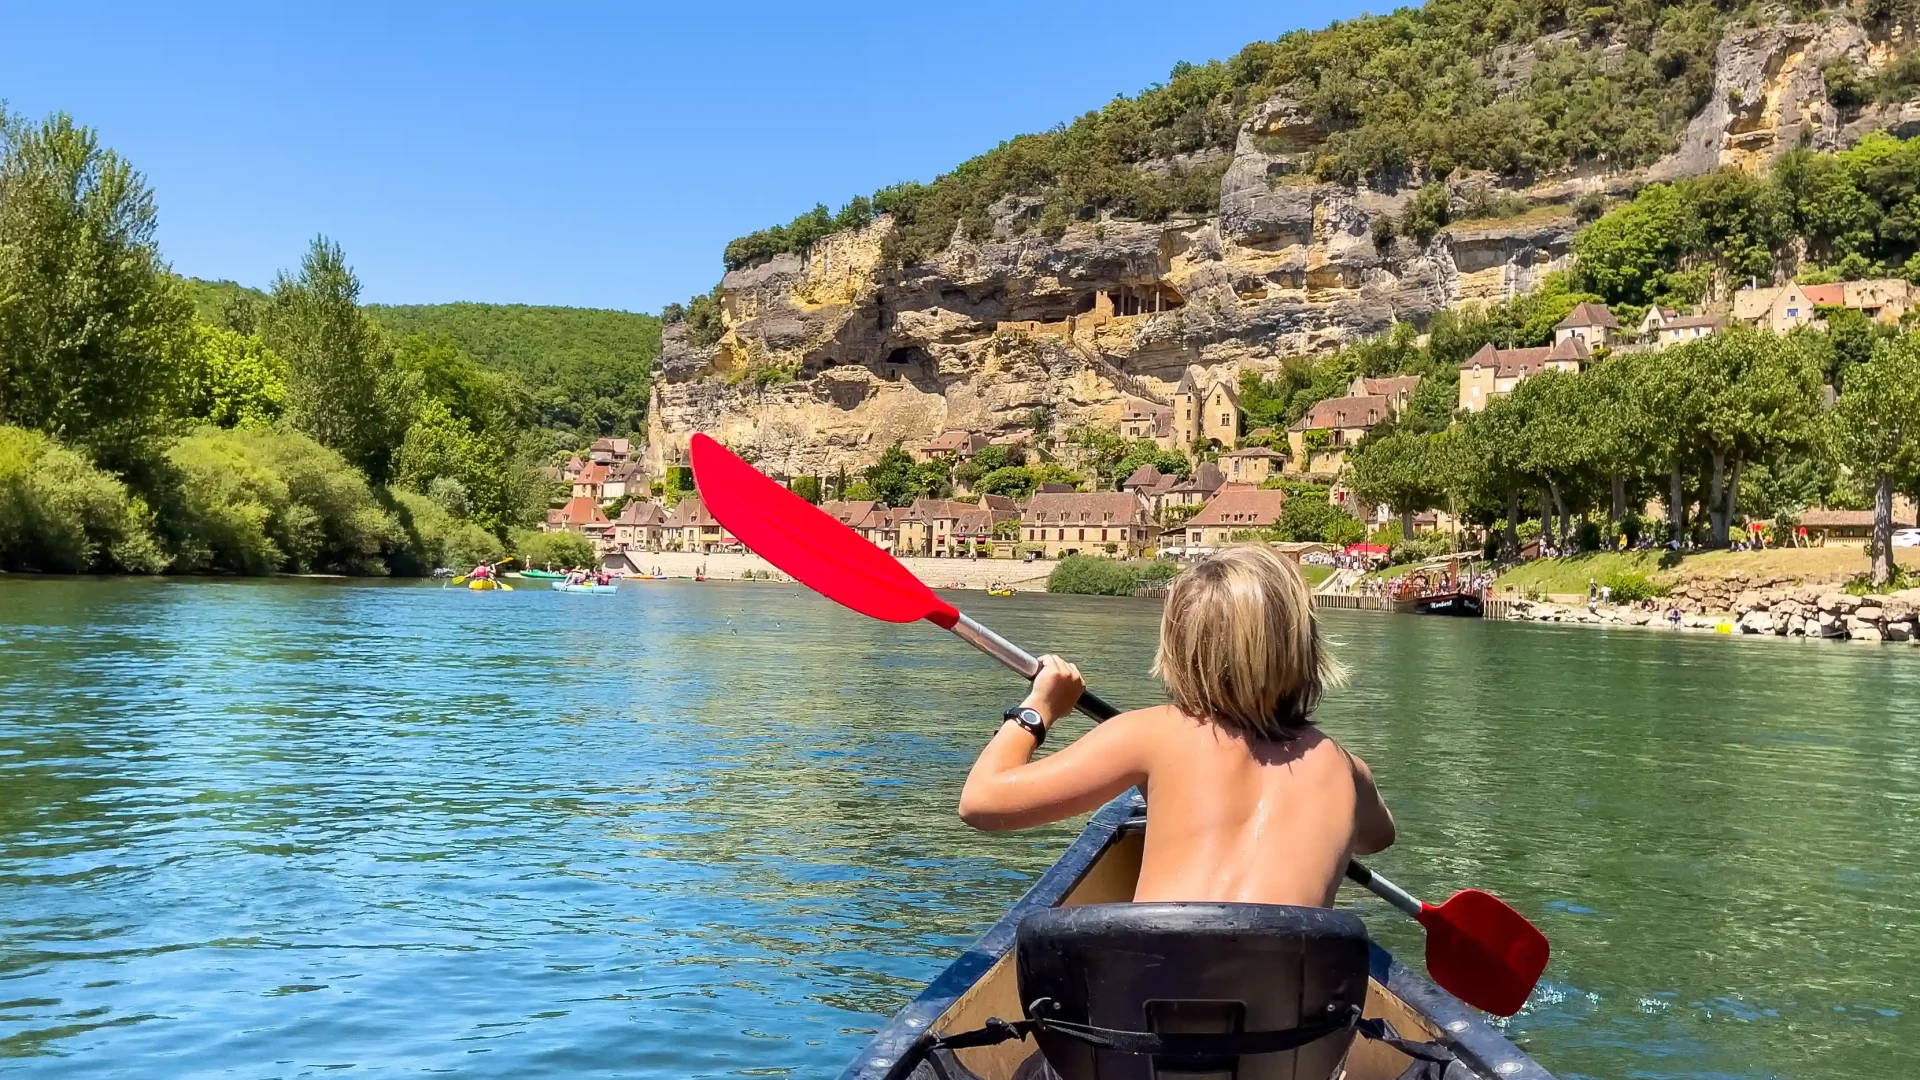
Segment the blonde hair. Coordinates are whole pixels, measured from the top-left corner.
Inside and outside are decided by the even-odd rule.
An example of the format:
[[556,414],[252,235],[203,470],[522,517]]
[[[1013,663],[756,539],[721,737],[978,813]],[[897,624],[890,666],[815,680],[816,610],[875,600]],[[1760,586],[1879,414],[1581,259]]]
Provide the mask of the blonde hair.
[[1294,563],[1262,543],[1231,547],[1201,560],[1180,575],[1171,586],[1162,617],[1160,644],[1151,672],[1164,683],[1175,706],[1192,717],[1252,738],[1286,740],[1313,722],[1312,714],[1325,687],[1344,682],[1344,670],[1332,657],[1320,635],[1310,592]]

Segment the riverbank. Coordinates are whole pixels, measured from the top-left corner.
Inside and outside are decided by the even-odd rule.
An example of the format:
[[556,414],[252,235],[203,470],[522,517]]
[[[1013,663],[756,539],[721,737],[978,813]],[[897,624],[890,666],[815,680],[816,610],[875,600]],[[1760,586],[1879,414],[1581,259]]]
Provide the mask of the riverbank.
[[1758,588],[1745,591],[1723,609],[1684,613],[1676,626],[1668,613],[1674,607],[1668,600],[1657,601],[1657,610],[1612,606],[1585,607],[1519,599],[1510,603],[1508,619],[1525,622],[1648,627],[1658,629],[1788,637],[1803,637],[1871,643],[1884,642],[1920,645],[1920,589],[1857,596],[1812,585],[1795,588]]
[[[898,561],[929,587],[944,589],[984,589],[998,583],[1019,592],[1045,592],[1047,579],[1057,563],[1051,560],[983,560],[905,557]],[[712,580],[792,580],[758,555],[726,553],[704,555],[680,552],[636,553],[636,561],[649,571],[656,567],[670,577],[691,577],[702,568]]]
[[[1869,562],[1861,547],[1837,546],[1816,548],[1784,548],[1744,552],[1714,551],[1677,555],[1663,551],[1604,552],[1529,561],[1505,571],[1495,580],[1495,595],[1584,604],[1588,582],[1604,583],[1616,575],[1643,575],[1656,584],[1667,588],[1686,614],[1728,611],[1739,593],[1752,589],[1830,586],[1836,592],[1849,580],[1869,571]],[[1909,570],[1920,569],[1920,549],[1900,549],[1895,552],[1897,564]]]

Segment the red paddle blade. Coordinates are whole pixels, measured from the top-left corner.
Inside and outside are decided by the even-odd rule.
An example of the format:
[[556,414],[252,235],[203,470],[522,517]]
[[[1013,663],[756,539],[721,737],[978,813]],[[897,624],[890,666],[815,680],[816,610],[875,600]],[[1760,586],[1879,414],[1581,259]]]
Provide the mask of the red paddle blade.
[[867,616],[899,623],[928,619],[948,629],[958,620],[958,610],[941,600],[898,561],[847,526],[769,478],[704,434],[695,434],[690,443],[695,482],[707,510],[744,545],[814,591]]
[[1465,1002],[1492,1014],[1511,1016],[1523,1006],[1547,964],[1550,946],[1545,936],[1516,910],[1493,895],[1479,890],[1463,890],[1438,907],[1424,904],[1419,920],[1427,930],[1426,960],[1429,973],[1437,984]]

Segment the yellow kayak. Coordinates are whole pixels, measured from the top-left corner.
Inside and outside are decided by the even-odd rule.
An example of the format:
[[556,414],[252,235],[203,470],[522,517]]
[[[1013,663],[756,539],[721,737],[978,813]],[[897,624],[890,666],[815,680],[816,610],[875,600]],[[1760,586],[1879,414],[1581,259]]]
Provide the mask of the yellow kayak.
[[467,586],[470,590],[481,591],[497,590],[506,591],[512,591],[512,586],[503,582],[490,579],[476,579],[467,581]]
[[990,588],[986,590],[989,596],[1004,597],[1013,595],[1013,590],[1005,588]]

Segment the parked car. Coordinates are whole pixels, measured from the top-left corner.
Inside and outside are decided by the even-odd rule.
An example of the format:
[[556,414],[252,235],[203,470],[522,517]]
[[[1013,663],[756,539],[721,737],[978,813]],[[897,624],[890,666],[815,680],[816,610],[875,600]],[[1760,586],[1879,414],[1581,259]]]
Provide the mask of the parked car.
[[1908,528],[1895,530],[1892,535],[1891,543],[1894,548],[1908,547],[1920,547],[1920,528]]

